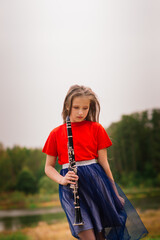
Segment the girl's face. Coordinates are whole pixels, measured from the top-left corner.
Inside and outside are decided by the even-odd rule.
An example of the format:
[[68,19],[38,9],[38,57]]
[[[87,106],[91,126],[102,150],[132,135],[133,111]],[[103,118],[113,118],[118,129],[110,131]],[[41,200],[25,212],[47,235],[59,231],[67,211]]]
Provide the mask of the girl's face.
[[89,109],[90,105],[90,101],[88,97],[85,97],[81,96],[79,97],[75,97],[73,100],[71,110],[70,118],[71,122],[80,122],[84,120],[87,116]]

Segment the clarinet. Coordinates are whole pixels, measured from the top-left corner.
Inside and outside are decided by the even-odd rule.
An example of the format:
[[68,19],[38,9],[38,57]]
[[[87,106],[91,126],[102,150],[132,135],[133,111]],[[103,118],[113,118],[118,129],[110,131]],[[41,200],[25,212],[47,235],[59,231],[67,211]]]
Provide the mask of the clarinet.
[[[76,175],[77,173],[77,168],[75,160],[73,144],[73,140],[72,133],[71,124],[69,116],[67,116],[66,121],[67,130],[68,140],[68,147],[69,165],[68,170],[70,171],[74,171]],[[78,188],[78,181],[76,181],[76,184],[70,184],[70,188],[73,189],[74,198],[75,216],[75,220],[73,225],[83,225],[84,223],[82,219],[80,207],[79,201]]]

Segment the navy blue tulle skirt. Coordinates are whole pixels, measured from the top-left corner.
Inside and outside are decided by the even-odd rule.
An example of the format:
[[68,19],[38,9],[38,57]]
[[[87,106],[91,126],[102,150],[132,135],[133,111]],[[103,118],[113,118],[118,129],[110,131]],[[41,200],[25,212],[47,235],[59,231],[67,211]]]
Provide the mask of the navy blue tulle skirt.
[[[112,180],[108,178],[102,167],[97,163],[92,164],[84,166],[77,166],[79,179],[78,182],[79,187],[80,207],[84,225],[80,226],[75,226],[73,225],[75,217],[74,202],[73,192],[69,185],[65,186],[59,185],[59,194],[62,207],[64,210],[69,223],[70,229],[72,234],[75,238],[79,239],[78,234],[82,231],[90,229],[94,229],[95,235],[100,232],[102,232],[107,240],[137,240],[142,238],[146,236],[148,232],[135,209],[125,195],[119,186],[115,183],[119,194],[125,201],[124,207],[121,203],[114,190],[114,184]],[[69,169],[61,169],[61,175],[65,175]]]

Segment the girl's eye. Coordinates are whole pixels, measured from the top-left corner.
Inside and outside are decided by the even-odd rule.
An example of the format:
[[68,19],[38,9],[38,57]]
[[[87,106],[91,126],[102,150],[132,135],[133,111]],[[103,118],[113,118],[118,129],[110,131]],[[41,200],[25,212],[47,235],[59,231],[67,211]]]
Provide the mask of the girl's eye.
[[[73,106],[74,109],[79,109],[79,107],[77,106]],[[88,108],[89,107],[84,107],[83,110],[87,110]]]

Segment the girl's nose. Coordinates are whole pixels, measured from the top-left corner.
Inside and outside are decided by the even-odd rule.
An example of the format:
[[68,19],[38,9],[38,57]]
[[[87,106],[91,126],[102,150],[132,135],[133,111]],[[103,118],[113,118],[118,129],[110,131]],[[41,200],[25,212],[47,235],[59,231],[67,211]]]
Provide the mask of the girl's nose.
[[83,114],[83,112],[80,108],[79,113],[79,114]]

